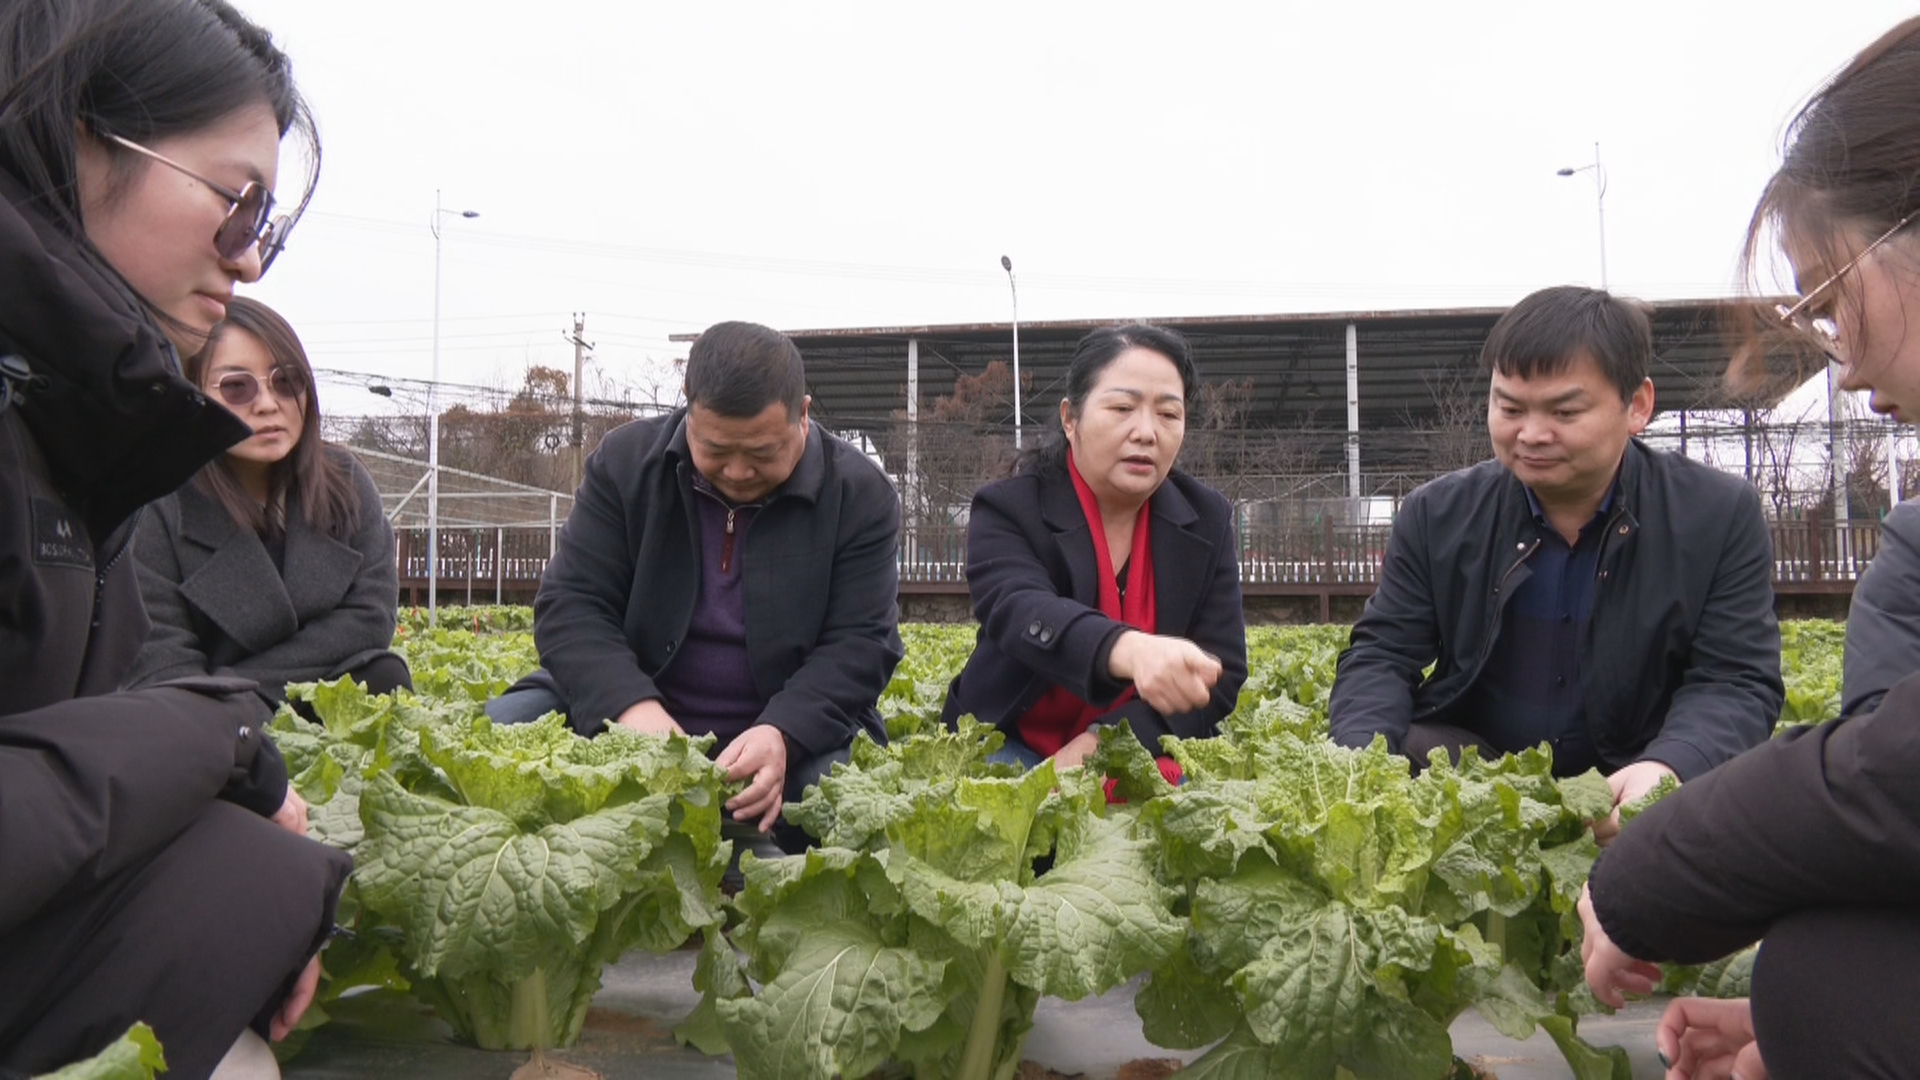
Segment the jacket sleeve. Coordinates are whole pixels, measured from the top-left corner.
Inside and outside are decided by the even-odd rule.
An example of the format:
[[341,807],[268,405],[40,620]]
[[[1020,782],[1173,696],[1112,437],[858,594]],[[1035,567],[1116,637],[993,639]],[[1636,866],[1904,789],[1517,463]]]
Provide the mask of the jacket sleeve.
[[0,718],[0,866],[5,867],[6,887],[0,889],[0,936],[68,889],[108,877],[169,841],[215,798],[227,797],[257,810],[269,801],[276,809],[285,795],[285,769],[273,774],[279,756],[262,763],[266,711],[245,681],[200,679],[191,685],[179,684],[69,701]]
[[1661,728],[1639,757],[1667,764],[1686,782],[1766,740],[1780,714],[1784,697],[1780,668],[1780,635],[1774,611],[1771,543],[1755,490],[1743,486],[1730,516],[1720,558],[1691,644],[1689,661]]
[[973,500],[967,531],[966,576],[975,616],[983,633],[1006,658],[1097,707],[1109,704],[1127,688],[1104,670],[1110,642],[1127,627],[1069,596],[1062,596],[1028,533],[1022,529],[1014,508],[1001,502],[1022,487],[995,486],[982,489]]
[[[348,543],[361,557],[360,567],[335,608],[306,622],[289,637],[246,659],[241,670],[281,684],[335,671],[354,658],[391,648],[397,623],[398,579],[394,537],[372,478],[356,461],[350,467],[360,508],[357,526]],[[281,685],[263,685],[263,690],[276,699],[281,695]],[[288,566],[287,574],[299,574],[299,566]]]
[[1875,713],[1784,734],[1687,783],[1632,822],[1605,852],[1592,871],[1591,888],[1596,911],[1609,936],[1628,953],[1643,960],[1697,963],[1723,956],[1762,937],[1773,920],[1797,910],[1830,905],[1911,905],[1920,888],[1920,787],[1912,779],[1920,773],[1920,676],[1899,681]]
[[[1142,744],[1159,755],[1162,737],[1205,738],[1217,735],[1219,723],[1237,707],[1239,693],[1247,678],[1246,630],[1235,541],[1230,511],[1215,542],[1216,558],[1187,639],[1221,660],[1222,671],[1205,706],[1187,713],[1164,715],[1137,698],[1101,722],[1114,723],[1125,718]],[[1102,667],[1110,646],[1099,653]]]
[[905,651],[898,631],[898,568],[899,498],[882,477],[874,475],[869,490],[849,491],[842,505],[849,519],[843,523],[832,559],[828,606],[817,640],[801,666],[769,700],[758,721],[776,728],[813,757],[845,746],[860,728],[860,719],[874,708]]
[[535,599],[534,637],[541,661],[564,693],[576,731],[589,722],[596,731],[602,720],[615,719],[635,703],[661,697],[652,678],[642,671],[624,627],[635,575],[634,543],[628,532],[629,515],[642,521],[647,508],[629,506],[620,489],[615,470],[640,468],[638,463],[613,459],[613,450],[624,444],[610,437],[586,461],[583,480]]
[[[203,648],[180,590],[183,576],[171,523],[176,519],[172,514],[150,511],[142,515],[135,534],[134,553],[142,601],[152,625],[148,637],[123,683],[127,687],[136,688],[174,679],[212,673],[212,665]],[[160,505],[171,505],[170,498]]]
[[1920,503],[1908,502],[1895,507],[1882,524],[1880,548],[1854,590],[1846,624],[1841,716],[1856,716],[1872,711],[1895,682],[1920,670]]
[[1349,646],[1340,655],[1329,702],[1330,735],[1336,744],[1358,749],[1370,745],[1375,735],[1384,735],[1390,748],[1397,752],[1413,718],[1413,695],[1427,666],[1438,658],[1442,639],[1430,577],[1425,522],[1427,499],[1417,492],[1394,518],[1378,585],[1352,630]]

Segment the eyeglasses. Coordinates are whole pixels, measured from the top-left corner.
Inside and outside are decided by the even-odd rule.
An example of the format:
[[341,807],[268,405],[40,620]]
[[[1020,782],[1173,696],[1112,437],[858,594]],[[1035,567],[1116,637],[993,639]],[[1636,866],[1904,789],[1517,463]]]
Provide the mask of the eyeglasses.
[[289,367],[274,367],[265,381],[253,373],[242,371],[231,371],[221,376],[215,383],[215,388],[224,402],[229,406],[237,408],[251,404],[258,396],[263,382],[270,388],[274,396],[284,401],[297,403],[305,390],[305,380],[297,370]]
[[1776,311],[1782,324],[1812,341],[1831,356],[1837,356],[1839,341],[1837,321],[1831,316],[1808,317],[1803,313],[1809,304],[1828,290],[1855,268],[1870,254],[1920,216],[1920,209],[1909,213],[1867,245],[1836,272],[1807,292],[1793,305],[1776,305]]
[[205,177],[165,156],[118,135],[106,135],[111,141],[170,167],[204,184],[230,203],[229,211],[214,235],[215,248],[222,258],[230,261],[239,259],[257,243],[260,254],[260,275],[264,275],[284,246],[296,218],[285,215],[273,217],[274,195],[259,181],[250,181],[238,192]]

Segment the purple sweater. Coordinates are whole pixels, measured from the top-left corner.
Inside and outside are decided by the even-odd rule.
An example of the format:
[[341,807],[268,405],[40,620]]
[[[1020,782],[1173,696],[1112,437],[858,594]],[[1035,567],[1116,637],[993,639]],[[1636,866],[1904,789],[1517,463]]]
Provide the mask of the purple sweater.
[[739,552],[741,540],[759,508],[758,504],[731,507],[696,473],[694,501],[701,559],[699,593],[685,638],[676,655],[653,680],[667,712],[690,735],[713,733],[725,745],[755,723],[766,703],[756,690],[746,645],[744,598]]

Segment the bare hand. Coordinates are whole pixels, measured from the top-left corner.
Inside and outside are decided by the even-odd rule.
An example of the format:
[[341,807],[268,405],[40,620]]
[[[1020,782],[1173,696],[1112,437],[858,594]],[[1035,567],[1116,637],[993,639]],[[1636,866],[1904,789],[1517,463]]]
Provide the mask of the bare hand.
[[1755,1039],[1749,999],[1719,1000],[1680,997],[1668,1005],[1656,1032],[1656,1046],[1669,1067],[1666,1080],[1724,1080],[1730,1076],[1744,1080],[1770,1080]]
[[1109,671],[1114,679],[1132,682],[1140,698],[1164,716],[1197,710],[1209,701],[1211,689],[1221,676],[1221,662],[1188,640],[1130,630],[1122,633],[1109,652]]
[[1626,1003],[1624,994],[1648,995],[1664,976],[1657,965],[1631,957],[1612,942],[1599,922],[1588,888],[1584,887],[1577,906],[1585,928],[1581,947],[1587,984],[1597,999],[1613,1008],[1622,1008]]
[[756,724],[734,739],[719,755],[716,762],[731,781],[750,780],[748,787],[726,803],[724,808],[733,814],[735,820],[746,822],[758,818],[757,828],[764,834],[772,827],[783,806],[785,777],[788,759],[785,737],[779,729],[765,724]]
[[658,699],[647,699],[627,708],[615,721],[619,725],[642,733],[664,737],[670,734],[685,734],[683,729],[672,718]]
[[281,1041],[298,1026],[299,1021],[314,1000],[321,975],[321,964],[318,954],[309,961],[296,981],[292,991],[270,1023],[270,1039],[275,1042]]
[[297,792],[289,785],[283,805],[269,818],[272,822],[299,836],[306,837],[308,827],[308,806]]
[[1614,810],[1607,818],[1597,820],[1591,824],[1596,843],[1605,848],[1617,835],[1620,829],[1619,808],[1647,794],[1662,777],[1674,777],[1677,781],[1677,774],[1665,764],[1651,760],[1637,762],[1621,769],[1608,776],[1607,780],[1613,796]]
[[1080,768],[1085,761],[1098,747],[1098,736],[1096,730],[1090,729],[1063,745],[1052,757],[1056,769]]

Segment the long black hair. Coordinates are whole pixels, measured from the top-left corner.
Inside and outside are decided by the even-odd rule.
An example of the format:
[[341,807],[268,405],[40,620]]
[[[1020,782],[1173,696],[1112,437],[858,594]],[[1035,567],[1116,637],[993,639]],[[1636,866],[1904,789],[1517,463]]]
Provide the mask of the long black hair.
[[223,0],[8,0],[0,5],[0,168],[21,184],[32,207],[86,247],[77,168],[79,138],[93,137],[114,164],[117,176],[131,177],[146,159],[103,138],[109,134],[144,143],[200,131],[251,105],[265,104],[273,111],[281,136],[297,130],[307,143],[309,174],[297,200],[303,206],[317,177],[320,149],[310,114],[292,79],[289,60],[266,33]]
[[[1172,362],[1180,375],[1185,402],[1191,407],[1197,388],[1198,378],[1189,342],[1177,331],[1144,323],[1132,323],[1093,330],[1080,340],[1069,363],[1066,379],[1066,397],[1071,415],[1078,421],[1087,399],[1103,371],[1126,350],[1138,347],[1160,354]],[[1041,444],[1018,455],[1010,472],[1043,476],[1066,472],[1069,446],[1063,430],[1056,426]]]
[[[230,455],[223,455],[203,467],[194,483],[223,506],[238,524],[265,537],[284,535],[288,502],[295,499],[309,527],[343,541],[359,526],[360,508],[349,471],[329,455],[323,438],[317,388],[309,359],[296,333],[283,317],[261,302],[239,296],[229,304],[226,317],[214,327],[204,348],[186,361],[185,376],[211,395],[206,376],[221,342],[229,333],[247,333],[267,349],[275,368],[290,369],[302,391],[298,404],[302,417],[302,433],[290,453],[269,469],[269,499],[264,506],[252,500],[232,467]],[[271,393],[264,385],[257,392]]]

